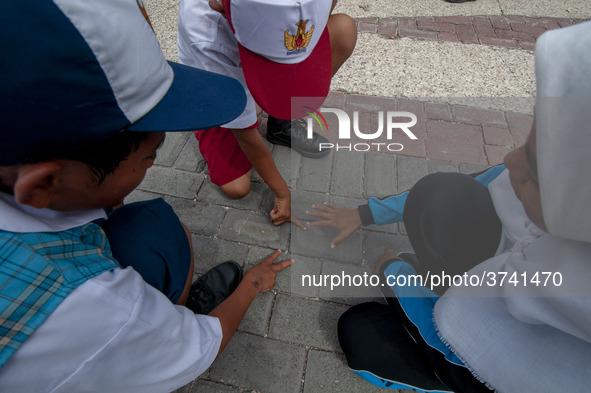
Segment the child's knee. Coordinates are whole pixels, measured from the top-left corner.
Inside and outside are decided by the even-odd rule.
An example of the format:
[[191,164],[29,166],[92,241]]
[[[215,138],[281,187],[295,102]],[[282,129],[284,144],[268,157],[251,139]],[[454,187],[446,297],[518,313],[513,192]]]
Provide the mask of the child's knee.
[[250,171],[248,173],[230,182],[225,184],[220,187],[223,192],[229,197],[234,199],[238,199],[243,197],[247,195],[250,191],[251,184],[251,180]]
[[333,54],[349,57],[353,51],[355,47],[357,39],[357,28],[354,20],[346,14],[336,14],[330,16],[328,23],[329,31],[330,33],[331,47]]

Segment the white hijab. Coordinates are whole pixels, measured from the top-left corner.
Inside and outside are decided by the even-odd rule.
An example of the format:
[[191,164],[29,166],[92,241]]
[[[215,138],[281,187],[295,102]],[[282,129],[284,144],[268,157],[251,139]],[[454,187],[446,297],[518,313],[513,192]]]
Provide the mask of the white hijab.
[[[528,284],[497,286],[488,288],[452,287],[436,304],[434,318],[441,337],[479,378],[498,391],[506,393],[553,392],[591,392],[591,80],[591,21],[570,27],[549,32],[539,37],[536,48],[536,73],[537,81],[536,122],[538,166],[543,214],[548,233],[543,232],[529,220],[521,204],[512,191],[506,171],[488,187],[503,227],[503,244],[496,256],[480,264],[468,273],[481,276],[485,272],[508,272],[507,279],[515,273],[517,279],[528,278]],[[530,280],[537,271],[542,284],[546,277],[542,272],[552,272],[547,286],[533,284]],[[554,280],[560,279],[562,285],[556,286]]]

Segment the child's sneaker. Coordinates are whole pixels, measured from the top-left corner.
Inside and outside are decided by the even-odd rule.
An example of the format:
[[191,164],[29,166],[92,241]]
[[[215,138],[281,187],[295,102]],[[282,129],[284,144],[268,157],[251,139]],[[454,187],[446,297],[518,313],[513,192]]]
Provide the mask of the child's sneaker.
[[303,156],[311,158],[320,158],[326,156],[331,150],[327,148],[321,151],[320,143],[329,143],[329,141],[314,131],[312,140],[307,138],[307,127],[305,119],[289,120],[280,120],[269,115],[267,125],[267,140],[271,143],[280,145],[292,148]]
[[197,314],[207,314],[225,300],[236,288],[240,282],[243,276],[243,271],[241,267],[237,262],[231,261],[227,261],[218,265],[211,269],[203,275],[194,283],[191,286],[187,301],[185,306]]

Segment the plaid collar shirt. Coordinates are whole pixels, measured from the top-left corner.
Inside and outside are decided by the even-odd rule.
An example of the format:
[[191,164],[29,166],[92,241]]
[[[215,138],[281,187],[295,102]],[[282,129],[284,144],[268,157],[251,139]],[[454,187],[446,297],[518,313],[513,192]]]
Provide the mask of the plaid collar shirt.
[[0,367],[2,367],[23,342],[28,338],[74,289],[89,279],[109,270],[121,267],[113,258],[108,241],[102,229],[97,224],[89,223],[84,225],[58,232],[17,233],[0,230]]

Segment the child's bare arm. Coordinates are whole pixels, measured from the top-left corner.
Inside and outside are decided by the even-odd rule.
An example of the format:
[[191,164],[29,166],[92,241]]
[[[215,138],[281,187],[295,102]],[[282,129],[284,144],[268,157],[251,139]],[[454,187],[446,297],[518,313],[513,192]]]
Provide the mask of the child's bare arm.
[[217,356],[221,353],[238,327],[251,303],[260,292],[266,291],[274,287],[277,272],[292,264],[292,260],[287,260],[272,264],[282,252],[277,250],[263,261],[249,269],[245,274],[244,278],[233,293],[222,303],[208,314],[219,318],[222,329],[223,336]]
[[304,229],[302,224],[296,219],[291,217],[291,195],[286,183],[281,176],[274,162],[270,152],[259,133],[257,128],[252,128],[241,130],[235,130],[234,134],[245,154],[255,169],[270,188],[276,195],[274,207],[270,214],[273,225],[279,225],[288,221],[292,221]]

